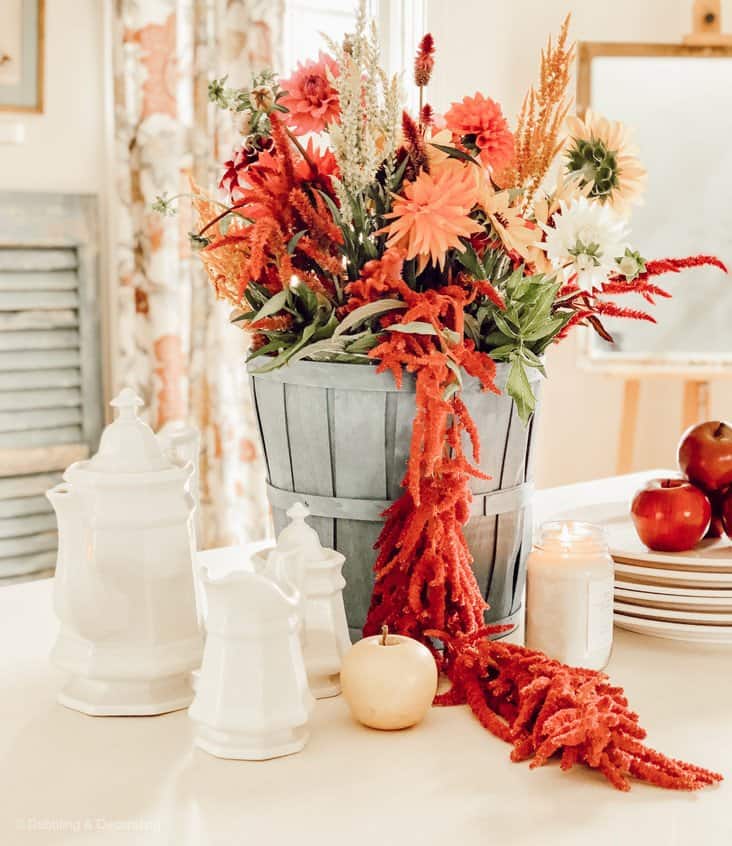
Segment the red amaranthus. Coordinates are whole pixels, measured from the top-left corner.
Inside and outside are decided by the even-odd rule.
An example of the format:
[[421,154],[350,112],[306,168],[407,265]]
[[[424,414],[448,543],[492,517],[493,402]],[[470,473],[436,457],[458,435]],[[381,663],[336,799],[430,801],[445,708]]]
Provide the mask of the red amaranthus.
[[[456,392],[455,374],[458,367],[480,380],[483,389],[498,392],[494,383],[495,365],[490,357],[476,353],[473,344],[463,336],[464,307],[475,294],[456,284],[415,293],[401,280],[401,260],[388,252],[384,259],[366,264],[362,280],[348,287],[361,303],[366,293],[400,295],[407,305],[398,322],[388,327],[387,338],[370,352],[380,371],[390,370],[400,388],[404,372],[416,375],[416,411],[403,496],[385,513],[386,523],[377,544],[379,552],[375,566],[376,582],[364,634],[377,633],[385,623],[395,630],[422,640],[425,627],[438,626],[456,634],[481,626],[486,605],[480,593],[471,568],[472,560],[461,528],[468,521],[471,496],[468,483],[471,477],[487,478],[468,460],[463,449],[463,433],[469,437],[475,461],[479,460],[479,446],[476,428],[462,400]],[[417,321],[432,327],[435,335],[419,335],[397,331]]]
[[629,776],[669,789],[694,790],[722,781],[721,775],[685,762],[672,759],[642,744],[647,732],[638,724],[638,715],[630,709],[622,688],[611,685],[607,675],[597,671],[568,667],[538,652],[516,645],[486,639],[503,627],[480,628],[457,638],[438,630],[426,631],[427,635],[441,638],[446,644],[446,666],[453,688],[435,699],[437,705],[469,704],[483,726],[503,740],[513,745],[511,760],[516,761],[531,759],[531,768],[540,767],[556,754],[560,755],[560,767],[567,771],[577,762],[599,770],[618,790],[630,790]]

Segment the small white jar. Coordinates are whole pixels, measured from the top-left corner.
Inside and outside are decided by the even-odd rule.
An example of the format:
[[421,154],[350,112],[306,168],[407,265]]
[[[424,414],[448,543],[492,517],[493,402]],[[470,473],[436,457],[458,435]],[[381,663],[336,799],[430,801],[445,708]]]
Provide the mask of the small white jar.
[[544,524],[527,563],[526,644],[529,648],[542,651],[552,658],[571,665],[599,670],[605,667],[611,654],[613,635],[613,602],[614,570],[603,529],[587,523],[564,521]]

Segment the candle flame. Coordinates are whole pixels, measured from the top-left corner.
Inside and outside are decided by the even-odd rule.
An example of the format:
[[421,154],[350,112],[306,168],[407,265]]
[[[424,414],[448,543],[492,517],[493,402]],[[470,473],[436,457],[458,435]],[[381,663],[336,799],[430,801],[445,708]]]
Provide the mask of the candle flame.
[[562,546],[571,546],[572,533],[567,523],[564,523],[560,531],[559,536],[559,541]]

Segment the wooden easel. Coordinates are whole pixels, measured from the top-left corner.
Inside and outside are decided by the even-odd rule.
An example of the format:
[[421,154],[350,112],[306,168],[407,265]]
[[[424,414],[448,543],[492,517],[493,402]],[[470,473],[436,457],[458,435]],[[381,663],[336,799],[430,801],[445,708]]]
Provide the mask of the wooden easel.
[[[617,470],[618,474],[629,473],[633,468],[633,461],[638,419],[640,388],[640,378],[631,378],[624,381],[620,431],[618,449]],[[692,21],[693,31],[684,37],[683,42],[688,45],[701,46],[732,46],[732,34],[722,33],[721,10],[721,0],[694,0],[692,12]],[[710,397],[709,382],[701,379],[688,379],[684,381],[682,408],[682,432],[694,424],[708,419],[710,415]]]
[[732,45],[732,34],[722,32],[721,9],[721,0],[694,0],[692,15],[692,33],[686,35],[683,40],[685,44],[701,46],[727,46]]

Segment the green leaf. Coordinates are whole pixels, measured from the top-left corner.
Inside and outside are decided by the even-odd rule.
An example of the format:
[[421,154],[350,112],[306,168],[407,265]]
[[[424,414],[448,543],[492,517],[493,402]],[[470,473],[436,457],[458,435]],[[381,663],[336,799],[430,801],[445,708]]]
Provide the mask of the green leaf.
[[550,318],[543,324],[533,331],[522,335],[522,339],[527,342],[539,341],[547,336],[553,336],[559,332],[566,322],[566,319],[562,316]]
[[493,331],[483,338],[484,345],[490,349],[495,346],[510,345],[513,349],[516,346],[515,339],[510,337],[499,331]]
[[524,424],[527,424],[535,408],[536,402],[522,359],[516,354],[512,359],[506,386],[507,393],[513,398],[520,418]]
[[513,353],[516,351],[516,345],[513,343],[502,345],[490,350],[489,355],[495,359],[506,359]]
[[286,363],[301,349],[310,341],[316,329],[316,324],[312,323],[306,326],[300,339],[294,345],[283,351],[270,362],[262,367],[257,369],[254,373],[265,373],[277,369]]
[[292,363],[302,359],[307,358],[320,353],[335,353],[343,351],[344,345],[342,341],[335,338],[330,337],[305,346],[289,358],[289,362]]
[[267,289],[255,282],[250,282],[245,289],[245,296],[250,304],[255,310],[259,308],[271,297],[271,293]]
[[361,354],[355,354],[347,352],[337,352],[321,351],[310,354],[308,357],[313,360],[320,361],[325,361],[343,363],[364,364],[369,365],[373,363],[372,359],[365,355]]
[[380,335],[367,331],[358,336],[349,336],[344,340],[348,340],[352,337],[356,339],[346,345],[346,350],[350,353],[365,353],[372,349],[379,343]]
[[301,230],[291,237],[287,245],[286,250],[288,255],[292,256],[297,245],[301,238],[305,235],[307,230]]
[[438,144],[431,142],[431,145],[442,152],[447,154],[451,158],[455,158],[464,161],[470,162],[477,166],[482,168],[482,165],[470,154],[451,146]]
[[255,321],[275,314],[283,308],[287,304],[288,290],[282,290],[271,296],[257,312],[253,320]]
[[442,333],[444,337],[448,342],[454,346],[461,343],[464,337],[459,333],[449,328],[446,327],[442,329]]
[[465,335],[477,345],[480,339],[480,328],[477,319],[472,315],[466,312],[464,314],[464,321]]
[[510,338],[517,339],[519,338],[519,333],[514,330],[509,324],[507,320],[500,312],[496,311],[493,315],[493,318],[499,331]]
[[249,320],[253,319],[256,313],[255,311],[243,311],[234,317],[230,317],[229,320],[230,323],[237,323],[245,320]]
[[396,170],[391,181],[391,190],[395,192],[400,185],[404,176],[407,165],[409,161],[409,157],[407,155]]
[[326,193],[319,189],[316,189],[317,192],[325,202],[333,217],[335,223],[342,229],[344,228],[342,217],[338,208],[330,196]]
[[543,360],[529,349],[523,346],[520,351],[520,355],[528,366],[538,370],[545,378],[547,374],[544,365]]
[[347,315],[341,322],[335,331],[335,335],[342,335],[366,320],[398,308],[407,308],[406,303],[400,300],[394,299],[384,299],[363,305]]
[[260,356],[269,354],[271,352],[281,350],[285,343],[282,339],[276,339],[270,341],[247,356],[247,361],[251,361]]
[[330,339],[334,334],[335,329],[338,325],[338,319],[335,310],[331,310],[328,320],[324,323],[321,320],[317,325],[312,337],[314,341],[319,341],[323,339]]
[[464,247],[464,252],[456,252],[457,260],[470,272],[472,276],[481,281],[486,278],[483,266],[480,261],[479,257],[470,243],[464,239],[460,239]]
[[306,316],[311,317],[317,311],[319,304],[318,297],[309,287],[306,283],[301,280],[296,285],[292,285],[290,289],[292,293],[302,304],[305,310]]
[[436,330],[431,324],[425,322],[416,321],[403,324],[396,324],[386,327],[385,331],[392,331],[410,334],[431,335],[436,335],[438,334]]

